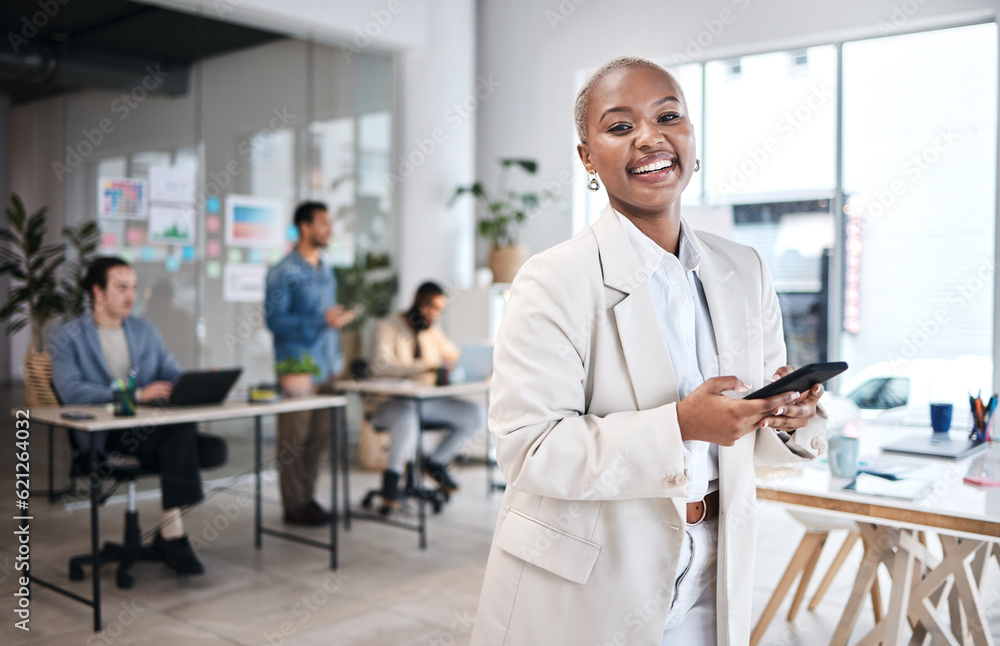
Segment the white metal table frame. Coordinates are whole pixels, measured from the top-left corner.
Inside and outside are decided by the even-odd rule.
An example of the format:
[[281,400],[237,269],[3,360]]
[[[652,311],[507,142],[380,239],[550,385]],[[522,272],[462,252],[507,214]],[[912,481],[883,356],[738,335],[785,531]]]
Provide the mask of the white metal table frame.
[[[341,392],[353,392],[357,394],[409,399],[415,402],[418,419],[422,419],[422,403],[424,400],[486,394],[488,410],[490,381],[479,381],[438,386],[424,385],[407,380],[389,379],[376,379],[368,381],[353,380],[336,382],[336,389]],[[351,510],[349,487],[347,475],[347,463],[345,454],[344,467],[344,511],[343,515],[345,530],[350,530],[352,518],[376,521],[419,533],[419,549],[427,549],[425,500],[418,496],[418,524],[414,525],[375,514]],[[422,441],[418,440],[416,458],[414,468],[414,480],[418,487],[422,481]],[[493,489],[492,473],[487,468],[489,492]],[[487,461],[488,455],[489,438],[487,429]]]
[[[263,534],[330,550],[330,568],[337,569],[339,565],[338,524],[336,502],[338,497],[337,466],[341,454],[346,455],[346,447],[340,448],[346,400],[343,396],[317,395],[303,398],[292,398],[270,403],[252,403],[228,401],[218,405],[173,408],[139,407],[137,415],[130,417],[115,417],[102,405],[70,405],[59,407],[30,409],[30,420],[48,425],[50,438],[55,427],[88,432],[116,431],[123,432],[138,427],[154,427],[180,423],[222,421],[254,417],[254,447],[255,499],[254,544],[257,549],[261,548]],[[301,536],[262,526],[261,468],[262,464],[262,416],[322,409],[331,409],[333,426],[331,432],[331,498],[334,509],[330,525],[330,543],[325,543]],[[91,532],[91,547],[93,559],[92,583],[93,587],[91,600],[62,587],[34,576],[31,581],[93,608],[94,632],[102,631],[99,515],[101,484],[95,443],[91,442],[89,447]],[[80,420],[64,419],[61,414],[69,410],[94,414],[94,419]]]

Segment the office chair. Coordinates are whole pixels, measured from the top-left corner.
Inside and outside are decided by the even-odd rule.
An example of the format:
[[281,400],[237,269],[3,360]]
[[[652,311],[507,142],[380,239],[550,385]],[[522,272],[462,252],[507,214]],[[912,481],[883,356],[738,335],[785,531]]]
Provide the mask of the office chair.
[[[106,541],[98,557],[100,565],[117,561],[116,583],[119,588],[125,589],[133,587],[134,579],[129,572],[134,563],[141,560],[156,561],[162,560],[152,547],[143,546],[136,504],[136,479],[145,475],[157,475],[156,471],[141,468],[138,459],[133,456],[122,456],[121,460],[107,461],[100,465],[99,472],[102,477],[113,479],[114,483],[108,491],[102,494],[99,503],[103,505],[123,481],[127,483],[128,499],[125,515],[125,529],[122,543]],[[227,444],[223,438],[200,433],[197,436],[200,469],[208,469],[220,466],[227,461]],[[90,475],[86,452],[81,450],[72,431],[69,432],[73,454],[71,478]],[[72,581],[85,579],[83,567],[94,564],[93,554],[73,556],[70,560],[69,576]]]
[[[401,488],[402,502],[409,499],[422,500],[430,504],[434,513],[439,514],[450,499],[450,494],[440,488],[433,488],[424,486],[416,481],[415,461],[411,460],[405,464],[404,484]],[[368,491],[362,501],[362,507],[367,510],[373,509],[375,499],[381,495],[383,489],[377,488]],[[422,442],[423,433],[427,431],[450,431],[453,427],[439,423],[427,424],[422,422],[420,430],[421,438],[418,443]],[[380,515],[388,516],[392,509],[386,505],[381,505],[378,511]],[[378,432],[387,432],[385,427],[373,427]],[[422,450],[418,449],[418,456],[422,456]]]

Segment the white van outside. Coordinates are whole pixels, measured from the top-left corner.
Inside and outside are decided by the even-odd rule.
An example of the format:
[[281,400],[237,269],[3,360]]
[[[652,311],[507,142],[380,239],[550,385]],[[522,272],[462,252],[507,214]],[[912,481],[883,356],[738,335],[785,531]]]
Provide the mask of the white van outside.
[[885,361],[874,364],[846,381],[841,391],[859,407],[861,418],[887,424],[930,426],[930,403],[952,403],[954,407],[952,428],[959,430],[971,430],[972,422],[968,396],[982,395],[985,403],[992,393],[992,361],[975,355],[953,359],[916,359]]

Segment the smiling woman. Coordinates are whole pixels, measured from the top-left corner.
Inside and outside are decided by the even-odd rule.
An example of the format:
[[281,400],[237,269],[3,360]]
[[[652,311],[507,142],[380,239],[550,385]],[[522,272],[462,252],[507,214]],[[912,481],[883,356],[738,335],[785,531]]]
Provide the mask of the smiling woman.
[[472,644],[507,643],[744,644],[749,641],[755,531],[754,466],[812,459],[823,452],[826,416],[816,404],[823,388],[757,400],[736,399],[724,393],[745,392],[787,374],[780,311],[768,269],[752,248],[692,229],[681,216],[681,195],[698,168],[695,133],[682,89],[674,77],[651,61],[626,56],[606,63],[584,84],[576,103],[578,152],[593,184],[604,183],[611,203],[599,220],[571,240],[530,259],[515,279],[496,343],[490,422],[499,464],[508,483],[486,573]]

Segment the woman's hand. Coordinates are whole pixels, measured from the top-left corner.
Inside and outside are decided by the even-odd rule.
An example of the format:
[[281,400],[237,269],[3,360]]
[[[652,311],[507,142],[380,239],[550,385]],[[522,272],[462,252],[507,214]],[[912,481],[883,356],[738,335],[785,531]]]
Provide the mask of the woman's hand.
[[[727,397],[723,393],[727,391],[748,392],[751,387],[733,376],[710,378],[677,404],[677,414],[682,440],[699,440],[730,447],[744,435],[766,425],[768,419],[780,419],[787,425],[785,414],[800,397],[797,392],[784,393],[765,399],[744,400]],[[808,419],[798,425],[804,426]]]
[[[792,433],[797,429],[807,425],[816,411],[816,406],[825,390],[821,384],[817,384],[808,391],[801,394],[798,400],[785,407],[785,410],[762,420],[761,426],[769,426],[775,429]],[[777,380],[794,371],[793,366],[784,366],[779,368],[771,379],[772,382]]]

